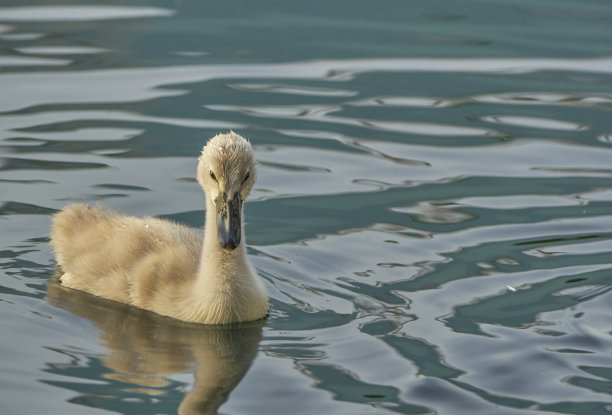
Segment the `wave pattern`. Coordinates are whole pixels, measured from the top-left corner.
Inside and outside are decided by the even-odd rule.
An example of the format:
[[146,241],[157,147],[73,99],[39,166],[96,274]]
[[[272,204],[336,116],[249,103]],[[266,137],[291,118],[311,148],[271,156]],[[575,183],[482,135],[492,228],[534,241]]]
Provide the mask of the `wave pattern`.
[[[0,7],[0,39],[12,45],[0,58],[0,89],[6,98],[0,102],[0,171],[2,231],[0,301],[3,332],[15,333],[4,347],[3,371],[19,391],[5,400],[9,409],[41,410],[26,397],[36,392],[56,402],[56,389],[68,390],[68,402],[127,413],[137,411],[169,413],[188,404],[202,389],[189,373],[200,379],[204,350],[230,338],[214,333],[202,340],[193,327],[178,328],[167,320],[141,315],[130,330],[147,327],[164,339],[161,347],[144,334],[134,340],[119,338],[115,327],[95,316],[108,313],[119,325],[137,318],[117,305],[72,299],[45,286],[54,269],[46,238],[50,214],[70,201],[103,202],[134,214],[155,214],[201,227],[203,198],[194,178],[196,155],[206,139],[221,130],[236,129],[252,140],[259,163],[259,178],[246,212],[250,256],[271,294],[272,306],[255,361],[241,366],[243,380],[222,408],[230,413],[347,413],[464,414],[612,413],[609,312],[612,306],[610,254],[612,250],[612,123],[612,60],[608,57],[543,58],[527,57],[433,58],[395,57],[297,58],[274,62],[234,62],[217,49],[203,50],[186,40],[162,57],[131,49],[110,35],[149,33],[153,41],[163,35],[163,22],[189,23],[189,1],[185,10],[132,6]],[[149,372],[128,365],[128,351],[149,364]],[[89,30],[97,41],[77,42]],[[63,41],[56,44],[41,40],[53,35]]]

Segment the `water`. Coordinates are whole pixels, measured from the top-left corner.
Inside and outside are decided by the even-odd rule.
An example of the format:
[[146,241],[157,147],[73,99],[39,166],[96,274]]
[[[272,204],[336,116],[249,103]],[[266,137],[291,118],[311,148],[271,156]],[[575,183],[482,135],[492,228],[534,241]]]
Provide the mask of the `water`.
[[[0,409],[3,414],[31,413],[96,414],[110,413],[337,414],[600,414],[612,412],[611,262],[612,240],[612,54],[612,5],[606,1],[571,2],[519,1],[477,2],[319,1],[302,3],[273,1],[65,2],[5,1],[0,8],[0,183],[1,193],[0,355]],[[250,258],[271,295],[271,317],[264,323],[205,329],[66,290],[49,281],[56,266],[47,239],[50,215],[69,202],[103,203],[134,215],[159,215],[201,228],[203,196],[194,178],[197,154],[209,136],[232,128],[252,140],[259,163],[259,179],[245,210]]]

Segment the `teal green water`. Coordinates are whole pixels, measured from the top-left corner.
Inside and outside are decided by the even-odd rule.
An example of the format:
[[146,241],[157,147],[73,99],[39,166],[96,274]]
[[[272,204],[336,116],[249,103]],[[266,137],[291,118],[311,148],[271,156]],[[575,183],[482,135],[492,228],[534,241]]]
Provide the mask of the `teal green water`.
[[[3,1],[0,10],[0,401],[1,414],[47,413],[78,414],[316,414],[612,414],[612,94],[612,4],[608,1],[453,1],[345,0],[304,2],[270,1],[27,1]],[[51,214],[71,202],[103,203],[133,215],[159,215],[197,227],[203,226],[203,194],[194,179],[197,154],[208,138],[231,128],[252,140],[259,163],[258,181],[245,209],[249,258],[265,282],[271,298],[271,315],[265,323],[220,327],[189,325],[48,284],[56,266],[47,239]]]

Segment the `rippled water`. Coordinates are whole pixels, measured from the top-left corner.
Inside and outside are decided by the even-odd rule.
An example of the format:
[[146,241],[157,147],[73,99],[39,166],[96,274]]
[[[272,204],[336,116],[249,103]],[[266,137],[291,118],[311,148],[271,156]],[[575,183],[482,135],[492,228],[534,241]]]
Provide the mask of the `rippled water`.
[[[108,413],[347,414],[380,413],[425,414],[600,414],[612,412],[612,259],[612,29],[612,5],[607,1],[402,2],[387,0],[289,2],[203,1],[26,1],[5,1],[0,8],[0,226],[1,413]],[[223,327],[189,325],[61,288],[50,281],[55,265],[47,239],[50,215],[69,202],[103,203],[130,214],[163,216],[201,228],[204,197],[194,179],[196,156],[208,137],[232,128],[252,140],[259,163],[259,179],[245,211],[250,258],[271,294],[271,316],[266,322]]]

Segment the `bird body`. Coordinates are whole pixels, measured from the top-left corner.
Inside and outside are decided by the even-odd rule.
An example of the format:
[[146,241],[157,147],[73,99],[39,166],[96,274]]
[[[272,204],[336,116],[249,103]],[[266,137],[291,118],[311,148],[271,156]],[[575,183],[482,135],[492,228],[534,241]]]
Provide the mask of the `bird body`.
[[247,261],[243,234],[242,203],[250,191],[255,179],[255,168],[251,146],[244,138],[232,132],[213,137],[203,149],[198,166],[198,180],[206,193],[206,219],[203,239],[200,231],[170,221],[152,217],[140,218],[121,214],[103,207],[93,207],[81,204],[70,205],[55,215],[52,226],[51,241],[63,274],[60,278],[62,285],[185,321],[213,324],[255,320],[266,316],[268,309],[267,295],[260,279],[253,272]]

